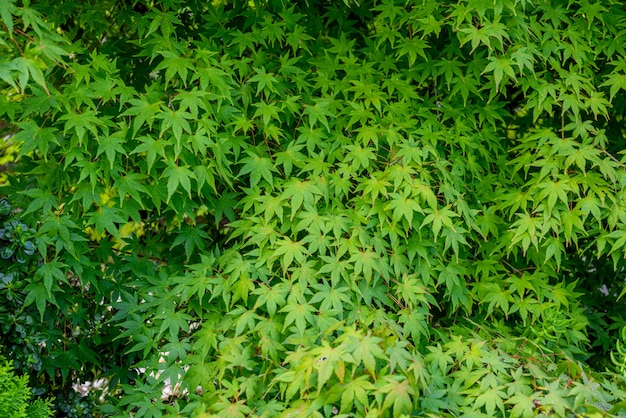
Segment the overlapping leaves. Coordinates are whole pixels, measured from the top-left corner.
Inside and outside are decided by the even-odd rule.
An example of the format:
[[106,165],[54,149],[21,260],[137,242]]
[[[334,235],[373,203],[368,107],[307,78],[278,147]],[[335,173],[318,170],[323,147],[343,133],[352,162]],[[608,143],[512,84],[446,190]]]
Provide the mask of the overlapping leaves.
[[[11,5],[0,11],[9,42],[1,52],[16,59],[0,75],[9,94],[3,115],[21,130],[14,138],[21,144],[22,172],[11,183],[31,220],[42,219],[40,254],[43,262],[29,286],[26,306],[34,304],[41,315],[62,312],[80,294],[84,302],[110,308],[103,341],[115,341],[124,353],[116,365],[91,365],[111,378],[111,401],[103,410],[106,414],[153,416],[200,413],[241,416],[358,414],[384,417],[415,413],[531,416],[553,410],[558,414],[618,410],[624,388],[587,367],[588,331],[601,329],[595,312],[584,310],[580,290],[599,286],[581,276],[585,269],[622,271],[625,240],[623,116],[611,109],[623,108],[624,48],[619,42],[626,18],[618,3],[606,0],[599,9],[584,2],[531,3],[500,0],[493,3],[423,1],[419,6],[390,1],[358,4],[183,4],[177,1],[146,7],[145,14],[108,5],[108,39],[101,41],[98,19],[72,23],[44,2],[30,38],[15,30],[29,31],[31,7]],[[42,65],[35,70],[19,67],[29,56],[22,47],[39,41],[58,44],[56,53],[41,53]],[[159,402],[165,382],[178,382],[170,402]],[[70,47],[49,28],[52,21],[76,42]],[[139,377],[128,368],[146,370]]]

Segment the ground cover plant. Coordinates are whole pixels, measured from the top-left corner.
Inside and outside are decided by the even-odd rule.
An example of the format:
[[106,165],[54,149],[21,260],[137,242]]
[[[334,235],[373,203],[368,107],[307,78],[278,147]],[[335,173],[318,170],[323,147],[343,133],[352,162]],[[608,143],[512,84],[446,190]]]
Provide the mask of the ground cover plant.
[[[7,0],[0,3],[0,126],[11,157],[4,158],[0,235],[0,347],[20,375],[28,375],[36,396],[54,397],[56,416],[166,417],[329,416],[625,416],[626,337],[623,305],[626,232],[625,110],[626,68],[626,8],[621,0],[569,0],[269,1]],[[102,378],[109,382],[105,392],[82,397],[72,385]]]

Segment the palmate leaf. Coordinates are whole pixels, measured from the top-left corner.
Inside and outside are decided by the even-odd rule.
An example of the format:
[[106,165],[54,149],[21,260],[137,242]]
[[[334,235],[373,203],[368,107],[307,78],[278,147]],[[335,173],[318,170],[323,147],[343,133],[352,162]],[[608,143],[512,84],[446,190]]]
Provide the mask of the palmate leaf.
[[406,39],[399,43],[398,48],[397,57],[399,58],[405,55],[408,55],[408,60],[410,67],[414,64],[418,56],[421,56],[425,61],[429,61],[425,51],[428,47],[429,48],[428,44],[423,40],[416,37],[412,39]]
[[236,402],[231,402],[230,400],[222,398],[212,406],[214,410],[219,413],[219,416],[227,418],[244,418],[248,416],[252,411],[245,403],[243,400]]
[[461,227],[462,223],[460,222],[456,222],[453,228],[447,229],[442,233],[445,237],[445,241],[443,251],[444,253],[450,249],[452,249],[457,261],[459,260],[460,252],[460,245],[468,246],[469,244],[465,237],[468,231]]
[[610,101],[613,101],[613,99],[620,90],[626,90],[626,74],[622,73],[612,73],[606,76],[607,80],[600,86],[610,86]]
[[349,151],[347,157],[350,162],[351,160],[351,165],[354,170],[367,169],[370,165],[370,161],[375,160],[376,156],[374,152],[374,148],[370,147],[363,148],[363,147],[356,145],[349,145],[345,148]]
[[271,121],[273,120],[280,123],[280,108],[272,103],[260,102],[252,104],[257,108],[253,116],[254,118],[261,117],[264,125],[269,126]]
[[373,205],[379,195],[386,198],[388,195],[387,188],[391,186],[391,183],[389,182],[381,176],[377,176],[368,179],[364,181],[359,185],[358,189],[362,189],[364,196],[369,196]]
[[303,145],[298,145],[292,142],[290,142],[286,150],[282,150],[274,155],[275,159],[276,165],[282,165],[284,170],[285,177],[288,178],[290,177],[294,166],[298,167],[302,167],[306,158],[305,155],[300,152],[304,147]]
[[380,389],[381,393],[385,393],[385,399],[383,403],[383,408],[388,408],[393,405],[393,412],[394,416],[399,416],[402,414],[409,414],[412,410],[413,400],[416,399],[416,394],[415,390],[408,379],[402,379],[398,377],[390,376],[385,376],[384,379],[386,383]]
[[389,361],[379,344],[383,341],[380,338],[369,335],[354,335],[349,340],[346,347],[348,351],[352,356],[357,364],[362,363],[367,371],[374,376],[376,375],[377,365],[377,358],[384,361]]
[[599,114],[608,118],[608,109],[611,105],[609,100],[605,99],[603,92],[591,92],[590,97],[585,100],[585,104],[586,108],[590,109],[593,114],[596,120]]
[[531,50],[526,46],[520,46],[515,52],[511,53],[511,58],[518,67],[520,75],[524,73],[524,70],[527,69],[532,72],[534,72],[534,65],[535,59],[533,54]]
[[484,72],[493,72],[494,76],[494,80],[496,92],[498,91],[505,75],[515,80],[516,78],[515,73],[512,67],[512,60],[509,58],[500,58],[492,57],[489,64],[485,68]]
[[276,246],[277,246],[276,250],[273,253],[272,257],[275,258],[281,257],[281,263],[283,267],[283,270],[287,270],[291,265],[294,260],[298,263],[301,264],[305,262],[307,253],[304,247],[301,242],[293,241],[288,239],[284,239],[277,242]]
[[67,279],[66,276],[61,269],[67,267],[66,265],[56,260],[47,263],[40,267],[35,274],[35,278],[41,278],[49,298],[53,297],[51,293],[53,284],[61,282],[67,283]]
[[544,396],[541,399],[543,405],[549,406],[554,409],[557,414],[565,414],[565,410],[571,410],[572,400],[568,399],[567,395],[567,391],[562,388],[558,379],[553,382],[547,387],[548,393]]
[[295,324],[295,327],[301,337],[303,336],[307,325],[307,323],[314,326],[316,322],[313,313],[316,312],[314,307],[307,303],[300,303],[292,302],[287,304],[278,312],[287,312],[283,327],[283,333],[291,324]]
[[273,172],[274,165],[271,159],[264,157],[258,155],[252,151],[245,151],[249,155],[241,160],[243,165],[239,173],[239,175],[249,174],[250,182],[250,187],[253,188],[259,183],[262,177],[269,185],[273,185]]
[[207,110],[207,107],[204,100],[203,100],[207,95],[206,91],[200,91],[195,87],[190,91],[180,91],[175,99],[179,100],[179,111],[189,111],[193,119],[197,119],[199,113],[199,109]]
[[265,68],[256,68],[252,69],[257,73],[249,80],[257,83],[257,89],[256,94],[259,95],[263,91],[265,95],[269,95],[277,91],[275,86],[278,80],[274,76],[274,74],[266,72]]
[[265,305],[268,313],[273,316],[276,312],[277,308],[282,308],[286,302],[286,297],[289,293],[289,285],[286,283],[280,283],[271,287],[265,285],[259,286],[252,291],[259,296],[254,305],[255,309],[261,306]]
[[170,163],[169,167],[164,170],[162,178],[167,178],[167,201],[168,203],[173,195],[180,186],[186,191],[191,199],[191,179],[197,180],[196,175],[190,170],[188,165],[182,166],[178,166]]
[[346,348],[341,345],[333,347],[326,341],[322,341],[322,346],[311,351],[312,356],[317,356],[316,365],[318,372],[318,381],[317,385],[319,394],[323,387],[333,374],[339,379],[340,383],[343,383],[345,374],[345,362],[351,363],[354,362],[352,356],[346,352]]
[[534,217],[524,213],[525,214],[518,214],[519,219],[512,224],[512,227],[516,227],[511,243],[511,247],[515,244],[521,242],[523,251],[527,251],[530,245],[532,244],[536,247],[538,246],[539,238],[543,235],[542,230],[543,223],[544,221],[542,217],[538,216]]
[[194,64],[192,60],[186,57],[179,56],[170,51],[164,51],[160,53],[164,58],[162,62],[156,67],[154,71],[159,71],[165,69],[165,86],[177,75],[185,87],[187,85],[188,73],[194,69]]
[[329,126],[328,117],[334,117],[335,115],[331,108],[332,102],[328,99],[314,99],[315,104],[311,106],[312,105],[305,106],[304,110],[304,114],[308,115],[308,120],[310,129],[314,129],[317,125],[317,122],[320,122],[326,129],[328,131],[330,130]]
[[147,97],[145,96],[140,99],[130,99],[128,102],[129,106],[127,110],[123,112],[120,116],[135,116],[133,120],[133,135],[136,135],[145,122],[151,128],[155,116],[161,112],[162,102],[158,101],[153,102]]
[[105,136],[100,140],[96,156],[98,156],[104,152],[105,153],[110,164],[111,170],[116,160],[116,154],[127,155],[126,151],[123,146],[125,142],[125,133],[123,128],[122,130],[115,133],[109,136]]
[[472,51],[476,50],[480,45],[484,45],[491,51],[496,48],[491,44],[494,37],[499,43],[502,48],[504,40],[509,38],[506,26],[500,22],[498,16],[493,22],[489,22],[481,27],[476,27],[472,26],[465,28],[461,28],[459,32],[466,33],[465,37],[459,34],[459,38],[462,45],[468,42],[471,42]]
[[434,238],[435,242],[440,234],[441,228],[444,226],[453,230],[454,230],[454,225],[452,221],[452,217],[458,217],[459,215],[449,209],[449,206],[441,209],[434,208],[436,209],[426,208],[423,212],[427,214],[422,223],[420,227],[421,229],[426,225],[431,224]]
[[40,315],[42,322],[45,312],[47,302],[57,305],[55,294],[61,290],[59,283],[67,283],[68,281],[66,276],[61,269],[68,267],[56,259],[40,267],[35,274],[35,279],[40,279],[41,282],[34,281],[25,287],[27,294],[23,304],[25,308],[34,302]]
[[141,142],[130,154],[146,153],[148,172],[150,171],[153,166],[157,156],[158,155],[163,158],[167,157],[166,156],[165,149],[166,145],[165,141],[161,139],[155,139],[149,136],[142,136],[137,139]]
[[408,194],[408,190],[403,193],[405,194],[395,193],[390,193],[391,198],[389,204],[384,208],[388,210],[393,209],[392,218],[393,222],[401,222],[404,217],[408,223],[412,228],[414,213],[425,213],[418,202],[407,196]]
[[45,63],[36,57],[28,57],[18,57],[11,61],[10,68],[18,72],[17,77],[18,83],[23,92],[29,84],[29,80],[31,79],[41,86],[48,95],[50,94],[48,89],[42,69],[45,69]]
[[323,312],[333,310],[341,314],[346,307],[350,307],[352,304],[348,287],[340,287],[336,288],[325,282],[313,285],[316,291],[316,292],[310,300],[311,305],[312,304],[320,303],[319,310]]
[[107,232],[116,238],[120,239],[119,230],[119,225],[128,221],[120,216],[120,209],[106,205],[98,211],[92,213],[87,223],[89,225],[94,225],[98,234],[102,234],[106,231]]
[[353,263],[354,269],[354,275],[358,276],[362,274],[366,281],[370,282],[375,271],[380,273],[379,263],[378,261],[380,257],[376,252],[372,251],[365,250],[356,252],[350,257],[349,262]]
[[179,110],[175,111],[168,109],[163,112],[156,114],[155,118],[164,120],[161,124],[160,137],[162,137],[165,132],[171,130],[177,143],[179,148],[181,147],[181,141],[183,132],[190,134],[192,131],[189,120],[193,119],[192,115],[188,112]]
[[186,257],[189,260],[196,249],[199,252],[206,248],[206,242],[210,240],[209,236],[200,224],[193,227],[186,224],[177,235],[170,248],[171,249],[179,245],[183,244]]
[[148,195],[149,191],[144,184],[148,177],[141,173],[130,173],[117,179],[114,184],[114,188],[117,188],[120,201],[120,208],[122,208],[127,194],[133,199],[142,207],[144,206],[141,194]]
[[98,127],[104,125],[103,120],[97,116],[96,112],[92,110],[86,110],[85,112],[79,113],[70,113],[63,115],[60,119],[66,121],[64,127],[64,133],[72,130],[75,132],[79,140],[79,144],[84,141],[86,132],[90,132],[94,137],[98,137]]
[[291,210],[291,219],[293,219],[296,213],[304,203],[304,209],[311,209],[317,201],[318,197],[322,195],[321,191],[314,181],[311,180],[301,181],[297,179],[291,179],[283,185],[284,190],[281,197],[290,202]]
[[400,370],[406,370],[408,366],[414,359],[410,352],[406,349],[410,344],[406,341],[401,341],[394,345],[395,346],[390,346],[385,352],[389,359],[390,363],[390,373],[393,373],[394,369],[398,366]]
[[159,332],[159,337],[167,330],[170,336],[170,341],[177,341],[179,338],[179,331],[186,331],[189,329],[189,325],[194,318],[191,316],[183,312],[165,312],[161,315],[157,315],[155,319],[163,319]]
[[499,409],[504,416],[504,401],[507,397],[506,393],[502,389],[504,388],[489,388],[475,399],[474,407],[479,408],[484,406],[486,411],[489,416],[494,416],[496,409]]
[[346,413],[369,406],[368,394],[372,392],[375,388],[375,387],[369,380],[368,376],[363,375],[351,379],[345,384],[341,398],[341,412]]
[[48,159],[48,151],[51,145],[58,145],[58,130],[54,128],[41,128],[31,121],[19,124],[20,131],[13,138],[17,141],[24,141],[20,148],[19,155],[23,156],[37,149],[42,153],[44,159]]

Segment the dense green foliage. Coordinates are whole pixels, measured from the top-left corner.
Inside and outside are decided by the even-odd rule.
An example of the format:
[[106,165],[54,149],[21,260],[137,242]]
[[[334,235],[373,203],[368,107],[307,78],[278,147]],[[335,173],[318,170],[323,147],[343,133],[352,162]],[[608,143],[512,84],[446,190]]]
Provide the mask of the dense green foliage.
[[17,377],[12,370],[12,364],[4,359],[0,357],[0,416],[8,418],[46,418],[53,415],[51,408],[51,402],[38,399],[31,403],[32,395],[28,383],[28,376]]
[[[626,235],[626,9],[621,0],[474,0],[253,2],[37,0],[0,2],[0,119],[20,151],[3,192],[15,209],[7,209],[3,238],[2,305],[2,345],[21,371],[30,373],[38,394],[55,393],[58,416],[303,416],[445,416],[626,415],[626,359],[623,300]],[[91,412],[77,407],[71,384],[103,377],[109,380],[105,403]]]

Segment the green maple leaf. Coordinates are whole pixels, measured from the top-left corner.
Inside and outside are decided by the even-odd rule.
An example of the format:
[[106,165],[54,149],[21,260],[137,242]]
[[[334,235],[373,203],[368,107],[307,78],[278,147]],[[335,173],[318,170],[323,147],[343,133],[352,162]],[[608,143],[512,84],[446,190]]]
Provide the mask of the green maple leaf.
[[24,300],[24,308],[30,305],[34,302],[40,315],[41,320],[43,323],[43,320],[46,308],[46,304],[49,302],[54,305],[58,306],[54,293],[49,293],[45,287],[40,285],[36,283],[29,283],[24,289],[26,296]]
[[458,217],[458,214],[450,210],[449,206],[441,209],[434,208],[436,209],[426,208],[423,212],[427,214],[422,223],[420,227],[421,228],[428,224],[431,224],[432,228],[433,235],[435,242],[440,234],[441,228],[444,226],[453,230],[454,230],[454,226],[452,220],[453,217]]
[[154,71],[165,69],[165,85],[167,86],[171,79],[178,75],[184,86],[186,86],[189,71],[194,71],[194,62],[189,58],[175,54],[169,51],[164,51],[160,53],[164,58],[162,62],[156,67]]
[[411,412],[413,408],[413,400],[416,394],[414,389],[408,379],[401,379],[401,377],[391,376],[384,376],[383,380],[387,383],[381,387],[380,391],[386,394],[385,399],[383,404],[383,408],[388,408],[393,405],[393,415],[398,416]]
[[149,136],[142,136],[137,139],[142,143],[136,147],[130,154],[146,153],[146,155],[148,166],[148,173],[153,166],[156,159],[157,155],[161,156],[162,158],[166,158],[165,148],[166,144],[164,140],[160,139],[156,140]]
[[504,404],[503,400],[507,398],[506,394],[500,386],[496,388],[490,388],[486,390],[474,400],[474,407],[477,408],[484,406],[486,411],[489,416],[495,416],[494,414],[497,407],[504,415]]
[[528,418],[535,416],[535,405],[533,397],[523,394],[518,393],[512,396],[505,401],[505,403],[514,405],[511,411],[511,417],[515,418],[519,417]]
[[179,339],[179,334],[180,330],[186,331],[189,329],[189,325],[194,318],[188,314],[182,311],[175,310],[172,312],[165,312],[161,315],[157,315],[154,319],[162,319],[163,321],[159,331],[159,335],[162,335],[168,329],[171,340],[176,341]]
[[111,169],[113,169],[113,166],[116,161],[116,153],[123,155],[127,155],[125,148],[123,146],[124,143],[126,143],[125,137],[125,133],[122,129],[122,131],[118,131],[111,135],[101,138],[96,155],[97,157],[104,152],[105,153],[110,164]]
[[119,116],[135,116],[133,122],[133,135],[136,135],[143,124],[147,122],[148,126],[151,127],[155,116],[161,112],[162,101],[158,101],[152,102],[145,96],[140,99],[130,99],[127,103],[131,106]]
[[399,50],[396,56],[399,58],[405,55],[408,55],[409,60],[409,66],[413,66],[417,58],[417,56],[421,56],[424,60],[424,61],[428,61],[428,58],[425,52],[424,53],[425,49],[429,48],[428,44],[423,40],[418,38],[419,37],[415,37],[411,39],[405,39],[399,45]]
[[257,108],[253,116],[254,118],[261,117],[264,125],[268,126],[272,120],[280,123],[280,117],[281,109],[273,103],[268,103],[261,101],[262,102],[252,104]]
[[148,190],[144,184],[147,177],[146,175],[139,173],[130,173],[119,178],[114,182],[114,187],[117,188],[120,200],[120,209],[123,205],[127,194],[132,197],[143,209],[144,205],[141,197],[141,193],[145,194],[149,194]]
[[60,120],[65,120],[64,132],[67,132],[73,129],[78,137],[80,144],[84,140],[86,131],[91,132],[96,138],[98,135],[98,131],[97,127],[103,125],[103,120],[97,116],[96,112],[92,110],[88,110],[81,113],[75,113],[69,112],[60,117]]
[[300,264],[305,263],[307,252],[304,246],[301,242],[295,241],[288,239],[281,239],[276,244],[276,249],[273,253],[272,258],[281,257],[281,263],[285,272],[291,265],[294,260]]
[[610,101],[612,101],[617,93],[621,90],[626,90],[626,74],[614,72],[605,76],[608,79],[600,86],[610,86]]
[[417,201],[408,196],[409,192],[410,191],[406,190],[402,194],[398,193],[390,193],[391,201],[385,208],[387,210],[393,209],[392,218],[393,222],[400,222],[404,217],[408,223],[409,228],[412,228],[414,213],[425,213]]
[[190,91],[182,91],[175,97],[179,102],[179,111],[186,111],[188,110],[192,117],[192,119],[198,119],[199,109],[207,110],[207,107],[203,99],[207,95],[206,91],[202,91],[195,87]]
[[322,283],[313,284],[312,286],[316,291],[312,298],[308,301],[312,304],[320,303],[319,308],[320,311],[328,311],[332,309],[341,314],[344,310],[344,309],[353,305],[350,296],[350,289],[347,287],[334,287],[330,285],[325,281]]
[[290,302],[278,312],[287,312],[283,327],[283,333],[293,322],[300,336],[303,336],[306,329],[306,324],[308,323],[314,326],[315,324],[315,318],[313,314],[316,310],[312,305],[305,303]]
[[252,68],[257,73],[249,80],[257,83],[257,89],[256,93],[257,95],[262,91],[267,95],[277,92],[275,85],[278,81],[275,77],[273,73],[267,73],[265,68]]
[[516,79],[515,73],[512,67],[512,60],[509,58],[503,58],[491,57],[490,62],[485,68],[483,72],[493,72],[496,91],[497,92],[503,79],[505,75],[515,80]]
[[331,131],[328,122],[328,117],[334,117],[335,115],[331,108],[331,103],[332,103],[330,99],[314,99],[315,104],[312,107],[311,105],[305,106],[304,114],[308,115],[309,123],[309,128],[314,129],[318,121],[325,127],[327,131]]
[[318,371],[318,393],[320,393],[324,384],[330,379],[334,372],[340,382],[343,382],[345,374],[345,362],[353,362],[352,356],[346,352],[345,347],[341,345],[334,347],[329,344],[328,341],[322,341],[322,347],[315,348],[310,353],[317,358],[316,363],[316,367]]
[[286,297],[290,290],[290,284],[282,282],[272,286],[263,285],[256,288],[253,293],[259,296],[255,304],[255,309],[260,306],[265,305],[266,308],[269,314],[273,316],[277,310],[278,307],[283,307],[286,302]]
[[192,115],[189,113],[181,110],[175,111],[168,109],[165,111],[157,114],[155,118],[164,120],[161,125],[160,138],[167,131],[171,130],[176,140],[179,150],[180,148],[183,131],[190,134],[192,131],[189,121],[193,119]]
[[[54,284],[59,282],[63,283],[67,283],[67,279],[65,275],[61,269],[67,266],[57,260],[53,260],[46,263],[39,267],[35,273],[35,279],[40,278],[42,279],[45,288],[49,299],[52,297],[52,289]],[[57,288],[59,286],[54,286]]]
[[298,166],[302,166],[305,159],[305,155],[300,152],[304,147],[303,145],[298,145],[292,142],[290,142],[286,150],[280,151],[274,154],[276,165],[282,165],[284,169],[285,178],[289,178],[291,174],[294,165],[298,167]]
[[370,377],[366,375],[353,378],[344,385],[341,397],[341,412],[348,413],[355,411],[355,400],[359,402],[362,407],[367,407],[369,404],[368,394],[372,392],[375,388],[373,384],[369,381]]
[[118,239],[120,238],[118,225],[126,222],[127,220],[123,218],[119,215],[119,209],[115,207],[104,206],[97,211],[92,213],[88,221],[88,224],[95,225],[97,234],[101,234],[106,231]]
[[304,209],[309,209],[313,207],[316,201],[316,196],[320,196],[322,193],[313,180],[306,180],[302,181],[297,179],[291,179],[284,184],[284,191],[281,197],[290,202],[292,212],[291,217],[292,220],[300,207],[304,204]]
[[353,264],[354,268],[354,275],[357,276],[362,274],[368,284],[371,281],[374,271],[380,272],[378,261],[380,257],[377,253],[373,251],[366,250],[364,251],[357,251],[350,257],[349,262]]
[[381,347],[382,339],[370,335],[366,336],[360,335],[351,338],[347,347],[357,364],[362,362],[368,372],[374,376],[376,375],[376,358],[387,361],[388,359]]
[[181,244],[184,244],[185,254],[188,261],[196,248],[199,251],[206,249],[206,242],[210,240],[209,236],[203,228],[202,225],[193,226],[185,225],[183,227],[176,237],[170,248],[171,249]]
[[409,351],[406,348],[410,346],[409,341],[398,341],[395,345],[389,346],[385,352],[389,359],[390,365],[390,373],[394,373],[393,372],[398,366],[401,371],[407,370],[408,366],[412,361],[413,357]]
[[162,178],[167,178],[167,189],[168,193],[167,198],[167,202],[169,202],[172,196],[180,185],[187,193],[191,199],[191,179],[197,179],[196,175],[190,170],[188,165],[182,166],[177,166],[171,163],[163,172]]
[[243,165],[239,173],[240,176],[246,174],[250,174],[250,187],[253,188],[258,184],[261,178],[265,179],[269,185],[273,185],[273,175],[272,173],[274,165],[271,159],[264,157],[258,155],[252,151],[249,150],[245,152],[249,155],[240,161]]

